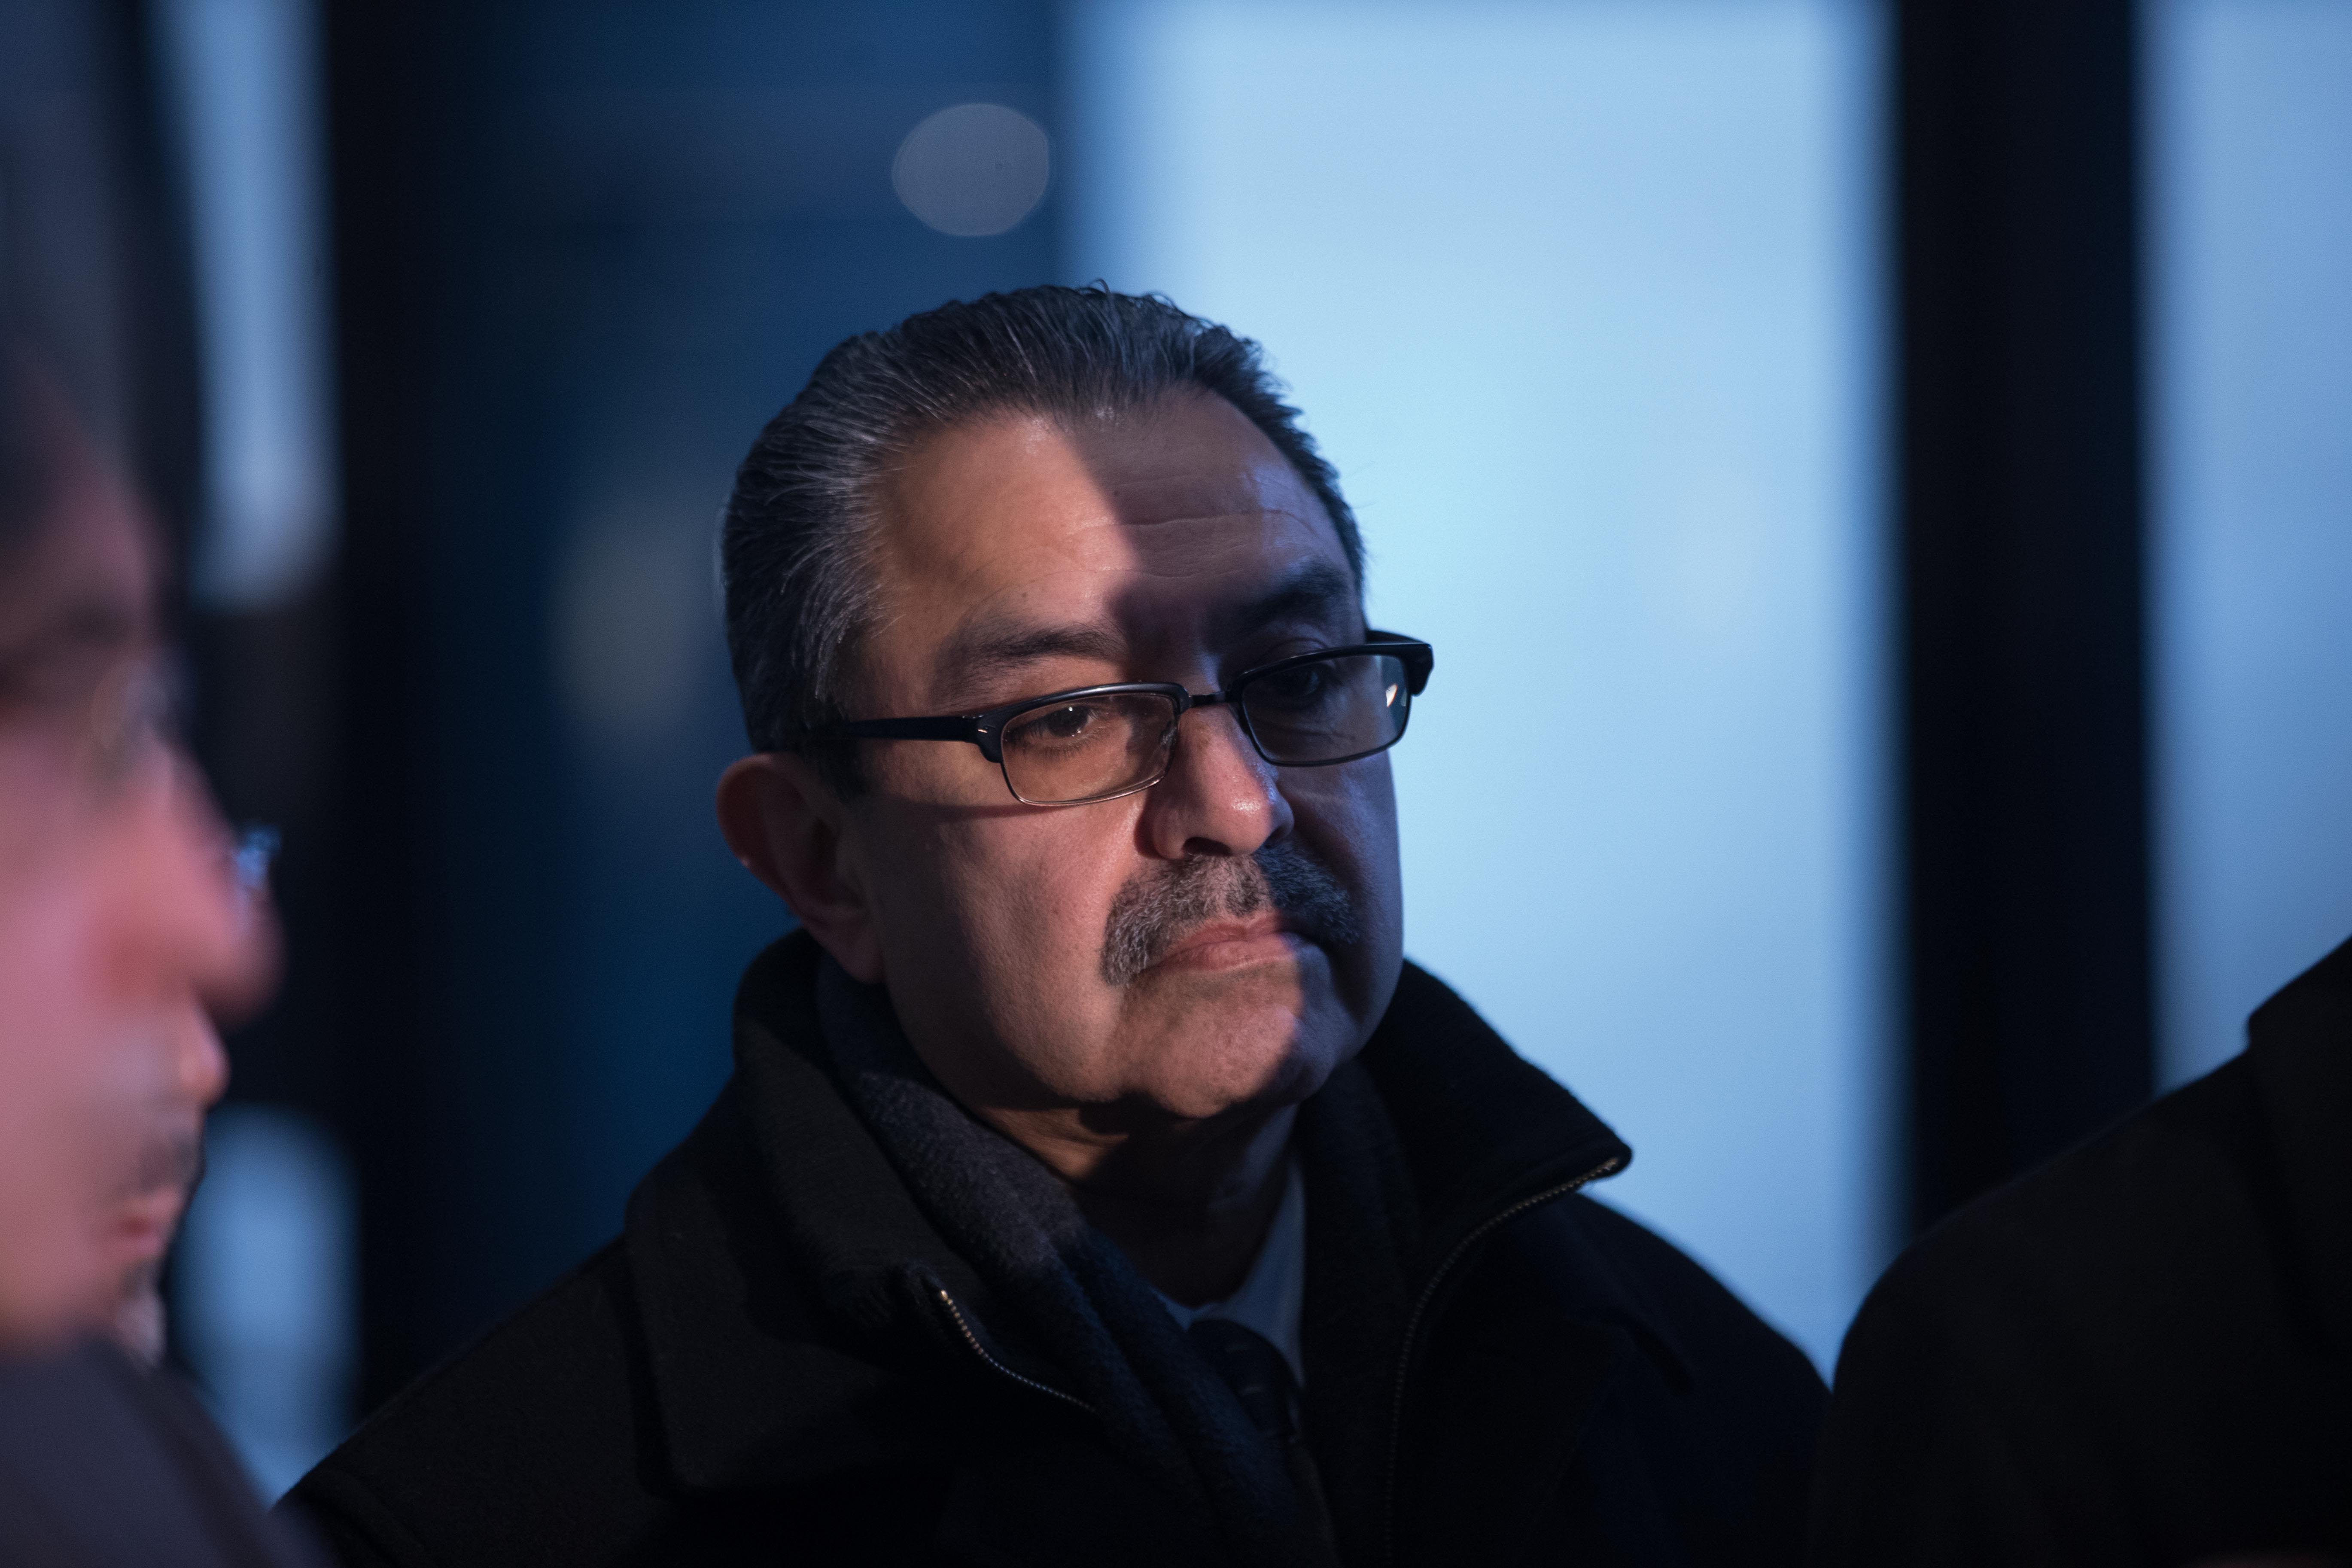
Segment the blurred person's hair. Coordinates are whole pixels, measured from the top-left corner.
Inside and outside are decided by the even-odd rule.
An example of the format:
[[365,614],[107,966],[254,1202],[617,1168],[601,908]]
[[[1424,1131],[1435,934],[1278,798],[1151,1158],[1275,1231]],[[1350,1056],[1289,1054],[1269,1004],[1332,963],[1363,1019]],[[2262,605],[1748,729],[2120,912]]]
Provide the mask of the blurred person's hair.
[[1041,286],[948,305],[837,344],[821,362],[804,389],[764,427],[739,470],[724,516],[721,545],[728,641],[750,741],[755,751],[802,751],[845,796],[861,788],[854,752],[846,744],[803,731],[844,718],[861,638],[869,628],[877,595],[871,567],[880,482],[926,437],[987,416],[1030,415],[1074,425],[1142,412],[1171,393],[1192,390],[1224,399],[1261,431],[1309,486],[1330,517],[1357,582],[1363,581],[1363,544],[1331,465],[1320,456],[1254,342],[1182,311],[1162,296],[1135,297],[1094,288]]

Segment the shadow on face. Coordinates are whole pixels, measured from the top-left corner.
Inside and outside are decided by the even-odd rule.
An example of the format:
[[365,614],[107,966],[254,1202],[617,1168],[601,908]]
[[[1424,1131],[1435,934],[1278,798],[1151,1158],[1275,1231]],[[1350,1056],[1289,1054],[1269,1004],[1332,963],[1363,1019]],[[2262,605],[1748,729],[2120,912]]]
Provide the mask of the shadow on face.
[[[1332,767],[1277,768],[1260,756],[1228,708],[1186,714],[1163,779],[1139,793],[1080,805],[1045,808],[1016,803],[1000,769],[968,742],[876,742],[864,759],[870,787],[845,810],[841,848],[855,909],[802,913],[820,940],[864,957],[865,978],[883,981],[916,1047],[953,1093],[982,1111],[1074,1110],[1084,1127],[1110,1140],[1160,1128],[1244,1122],[1304,1099],[1362,1044],[1385,1007],[1402,959],[1394,798],[1385,755]],[[1297,653],[1363,640],[1359,589],[1329,518],[1265,436],[1222,399],[1180,395],[1136,416],[1077,426],[1016,415],[948,430],[916,451],[887,497],[877,563],[883,613],[861,656],[861,712],[876,718],[972,712],[1032,696],[1120,681],[1173,682],[1204,694],[1247,669]]]

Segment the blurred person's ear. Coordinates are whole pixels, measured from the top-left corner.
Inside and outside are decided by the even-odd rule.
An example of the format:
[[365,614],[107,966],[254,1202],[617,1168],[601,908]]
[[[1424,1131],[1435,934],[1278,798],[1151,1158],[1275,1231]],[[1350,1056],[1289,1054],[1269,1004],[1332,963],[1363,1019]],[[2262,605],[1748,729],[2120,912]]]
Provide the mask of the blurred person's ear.
[[723,773],[717,791],[717,811],[722,833],[739,860],[788,905],[814,939],[854,977],[870,985],[883,979],[881,952],[847,808],[807,760],[788,752],[765,752],[740,759]]

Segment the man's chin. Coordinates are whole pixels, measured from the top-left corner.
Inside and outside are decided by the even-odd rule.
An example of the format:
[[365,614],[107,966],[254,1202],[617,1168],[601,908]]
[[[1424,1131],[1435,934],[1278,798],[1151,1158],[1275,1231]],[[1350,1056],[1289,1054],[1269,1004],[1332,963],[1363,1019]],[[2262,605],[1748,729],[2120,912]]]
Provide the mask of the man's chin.
[[1277,1109],[1304,1100],[1361,1044],[1358,1030],[1328,984],[1302,988],[1297,970],[1246,968],[1171,973],[1148,991],[1131,993],[1126,1036],[1147,1062],[1151,1100],[1178,1119],[1209,1121],[1248,1108]]

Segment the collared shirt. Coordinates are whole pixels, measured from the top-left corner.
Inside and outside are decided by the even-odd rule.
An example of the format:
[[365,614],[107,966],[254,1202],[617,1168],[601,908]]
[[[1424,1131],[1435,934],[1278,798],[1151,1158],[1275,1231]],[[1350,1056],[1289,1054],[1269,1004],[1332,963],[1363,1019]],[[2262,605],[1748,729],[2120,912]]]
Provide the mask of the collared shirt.
[[1199,1318],[1216,1318],[1234,1321],[1258,1333],[1280,1350],[1301,1388],[1305,1381],[1301,1339],[1306,1255],[1306,1198],[1303,1179],[1295,1156],[1289,1163],[1285,1192],[1263,1247],[1240,1287],[1227,1299],[1189,1308],[1155,1290],[1180,1326],[1187,1329]]

